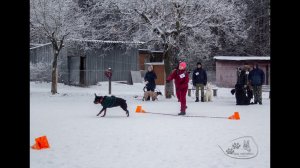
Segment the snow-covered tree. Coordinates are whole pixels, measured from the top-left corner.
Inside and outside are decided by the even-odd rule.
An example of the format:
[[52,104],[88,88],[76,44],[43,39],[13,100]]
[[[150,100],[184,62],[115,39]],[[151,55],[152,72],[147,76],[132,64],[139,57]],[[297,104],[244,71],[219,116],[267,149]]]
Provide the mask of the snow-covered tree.
[[[191,63],[200,59],[210,59],[211,47],[222,47],[222,43],[220,43],[220,31],[224,35],[229,36],[232,43],[236,42],[240,38],[247,39],[247,30],[243,21],[245,13],[246,6],[234,0],[149,0],[126,0],[115,3],[118,4],[118,8],[122,14],[122,19],[127,21],[131,26],[127,27],[127,32],[131,32],[133,40],[145,41],[148,45],[159,46],[164,52],[164,62],[166,75],[169,75],[179,59]],[[171,83],[166,85],[166,97],[169,98],[173,95],[173,86]],[[109,2],[115,2],[113,0]]]
[[47,39],[52,43],[53,51],[54,55],[52,65],[52,80],[51,93],[56,95],[57,91],[57,83],[58,77],[57,62],[60,51],[64,47],[64,43],[67,37],[77,37],[82,34],[78,33],[84,29],[84,19],[79,9],[77,4],[72,0],[30,0],[30,24],[31,36],[34,40],[39,38],[34,38],[35,35],[41,38]]
[[263,56],[270,55],[270,0],[243,0],[245,4],[246,4],[248,8],[246,16],[247,22],[247,27],[249,27],[249,35],[247,39],[246,51],[248,55],[252,55]]
[[[212,60],[212,56],[219,51],[228,51],[247,39],[249,28],[245,19],[247,8],[247,3],[239,0],[72,0],[61,1],[57,0],[31,0],[31,16],[35,16],[35,19],[31,18],[31,27],[35,30],[41,30],[51,41],[57,52],[62,43],[69,32],[78,32],[71,35],[74,37],[97,40],[139,41],[147,42],[145,45],[150,49],[159,49],[164,51],[164,62],[166,75],[169,75],[179,60],[185,60],[188,64],[188,68],[191,69],[190,65],[194,66],[194,62],[199,61]],[[173,95],[173,84],[166,84],[166,97],[169,98]],[[93,47],[94,44],[84,44],[83,50]],[[57,9],[65,9],[60,12]],[[54,18],[59,18],[56,22]],[[61,25],[56,28],[55,25]]]

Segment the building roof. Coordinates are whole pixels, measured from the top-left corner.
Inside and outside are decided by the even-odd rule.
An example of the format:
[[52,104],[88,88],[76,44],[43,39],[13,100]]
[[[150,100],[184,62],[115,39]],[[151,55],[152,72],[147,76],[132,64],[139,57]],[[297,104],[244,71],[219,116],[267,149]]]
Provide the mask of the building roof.
[[87,42],[102,43],[115,43],[130,44],[143,44],[146,42],[134,41],[113,41],[97,40],[81,39],[69,39],[67,40],[72,41]]
[[270,56],[214,56],[214,59],[219,60],[232,60],[236,61],[247,60],[270,60]]
[[52,43],[40,44],[30,43],[30,49],[33,49],[38,48],[44,46],[49,45]]

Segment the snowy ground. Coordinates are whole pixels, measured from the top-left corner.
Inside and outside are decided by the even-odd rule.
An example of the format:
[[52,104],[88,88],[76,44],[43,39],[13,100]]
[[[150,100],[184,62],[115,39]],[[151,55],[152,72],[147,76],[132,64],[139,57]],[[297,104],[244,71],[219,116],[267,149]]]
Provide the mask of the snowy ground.
[[[135,99],[134,95],[142,96],[143,84],[128,85],[112,82],[112,94],[126,99],[129,107],[130,117],[126,117],[125,113],[120,107],[108,109],[106,118],[95,117],[102,105],[93,105],[94,93],[103,95],[108,93],[108,87],[107,82],[86,88],[70,86],[59,84],[58,89],[59,95],[50,95],[50,83],[30,82],[30,144],[34,145],[34,139],[40,136],[46,135],[51,149],[37,150],[30,149],[30,168],[153,168],[157,167],[162,168],[270,168],[270,100],[267,93],[263,93],[263,105],[235,106],[235,98],[231,94],[229,88],[219,88],[217,97],[211,102],[194,102],[195,98],[192,91],[192,97],[187,97],[187,115],[196,115],[228,117],[236,111],[240,113],[241,120],[234,120],[215,118],[192,118],[173,116],[135,113],[136,106],[141,104],[145,111],[173,114],[178,114],[180,107],[176,98],[166,99],[160,96],[158,101],[144,102],[140,99]],[[217,145],[225,143],[243,136],[252,136],[258,146],[259,154],[251,159],[236,159],[226,156]],[[162,92],[164,86],[157,86]]]

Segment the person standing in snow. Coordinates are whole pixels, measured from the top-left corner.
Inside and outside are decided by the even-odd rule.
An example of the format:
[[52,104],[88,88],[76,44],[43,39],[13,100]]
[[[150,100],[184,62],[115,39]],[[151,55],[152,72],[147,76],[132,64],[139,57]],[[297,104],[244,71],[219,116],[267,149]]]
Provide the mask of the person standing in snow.
[[178,92],[178,97],[181,104],[181,106],[180,113],[177,115],[185,115],[186,113],[186,107],[187,109],[186,102],[186,94],[188,89],[189,75],[187,71],[186,70],[186,64],[185,62],[181,62],[179,65],[179,69],[172,72],[168,77],[166,81],[167,83],[174,79],[175,81],[176,92],[177,90]]
[[249,70],[250,72],[250,66],[247,64],[249,63],[245,63],[243,68],[240,68],[240,66],[237,70],[237,82],[235,86],[236,102],[237,105],[249,105],[251,100],[253,96],[253,93],[252,88],[248,80]]
[[199,102],[199,87],[201,90],[201,102],[204,102],[204,86],[206,86],[207,82],[207,75],[206,71],[202,68],[202,66],[201,62],[199,62],[197,63],[197,67],[193,72],[192,81],[193,85],[196,89],[196,101],[194,102]]
[[[151,64],[149,67],[148,65],[148,70],[146,74],[145,75],[144,79],[146,83],[146,87],[147,91],[150,91],[151,93],[152,100],[154,100],[153,94],[156,87],[155,79],[157,79],[156,73],[153,71],[153,67]],[[150,101],[150,96],[149,99]]]
[[264,82],[265,78],[265,74],[264,74],[263,70],[261,70],[258,66],[258,64],[256,64],[250,72],[248,78],[251,85],[253,89],[254,95],[254,104],[260,103],[258,104],[262,105],[262,86]]
[[246,85],[249,85],[248,81],[248,77],[250,69],[249,65],[246,63],[245,63],[243,68],[241,68],[239,67],[237,71],[237,84],[245,88],[248,86]]

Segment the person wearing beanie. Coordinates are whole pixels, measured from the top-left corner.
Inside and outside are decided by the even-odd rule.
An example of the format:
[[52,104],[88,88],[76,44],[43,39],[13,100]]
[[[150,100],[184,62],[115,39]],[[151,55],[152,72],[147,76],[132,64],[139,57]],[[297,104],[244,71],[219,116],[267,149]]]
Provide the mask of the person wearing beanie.
[[262,85],[264,84],[265,80],[265,74],[263,70],[259,68],[258,64],[255,64],[254,68],[253,66],[253,70],[251,70],[248,77],[250,85],[252,86],[254,94],[254,104],[260,103],[258,104],[262,105]]
[[207,75],[206,71],[202,68],[202,66],[201,62],[199,62],[197,63],[197,67],[193,72],[192,81],[193,85],[196,89],[196,101],[194,102],[199,102],[199,87],[201,90],[201,102],[204,102],[204,86],[206,86],[207,82]]
[[169,82],[174,79],[175,81],[176,93],[178,93],[178,97],[181,104],[181,106],[180,113],[177,115],[185,115],[186,113],[186,107],[187,109],[186,102],[186,94],[188,89],[189,75],[186,70],[186,64],[185,62],[181,62],[179,65],[179,66],[178,70],[173,71],[168,77],[166,81],[167,82]]

